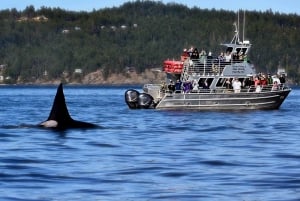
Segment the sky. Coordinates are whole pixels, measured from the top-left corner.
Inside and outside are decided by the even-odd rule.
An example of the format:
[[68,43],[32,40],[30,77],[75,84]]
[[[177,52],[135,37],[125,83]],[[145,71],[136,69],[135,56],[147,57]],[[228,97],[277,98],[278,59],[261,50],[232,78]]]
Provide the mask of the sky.
[[[225,10],[236,11],[240,9],[244,10],[255,11],[261,11],[263,12],[270,9],[274,12],[289,14],[295,14],[300,15],[300,0],[235,0],[159,0],[160,2],[167,3],[177,3],[185,5],[191,8],[196,7],[203,9],[215,9],[219,10],[221,9]],[[71,11],[91,11],[94,9],[96,10],[106,8],[118,7],[126,2],[135,0],[0,0],[0,10],[6,9],[10,9],[15,8],[20,11],[25,9],[29,5],[33,5],[37,11],[41,6],[60,8]]]

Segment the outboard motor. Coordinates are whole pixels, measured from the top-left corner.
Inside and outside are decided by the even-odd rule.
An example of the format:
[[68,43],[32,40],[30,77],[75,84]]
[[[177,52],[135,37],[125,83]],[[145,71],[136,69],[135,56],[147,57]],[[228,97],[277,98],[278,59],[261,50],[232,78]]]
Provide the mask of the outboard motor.
[[125,94],[125,101],[130,109],[135,109],[139,108],[138,102],[139,96],[139,92],[133,89],[130,89],[126,91]]
[[152,96],[146,93],[140,93],[138,97],[138,107],[143,109],[147,109],[151,107],[152,106],[153,106],[154,101],[152,100],[154,100]]

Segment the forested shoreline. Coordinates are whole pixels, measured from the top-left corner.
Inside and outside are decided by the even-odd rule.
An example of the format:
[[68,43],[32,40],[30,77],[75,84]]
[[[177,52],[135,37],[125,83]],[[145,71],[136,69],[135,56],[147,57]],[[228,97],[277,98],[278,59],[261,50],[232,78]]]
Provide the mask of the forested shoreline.
[[[22,11],[14,9],[0,11],[0,58],[1,72],[4,79],[3,83],[45,83],[57,80],[82,83],[96,72],[100,72],[101,79],[91,78],[88,83],[108,83],[114,75],[118,81],[120,76],[126,78],[126,82],[136,83],[136,76],[131,77],[131,73],[138,74],[143,73],[147,70],[162,67],[162,62],[168,58],[178,59],[183,48],[188,48],[192,46],[212,52],[215,57],[222,51],[220,44],[231,40],[233,36],[233,24],[237,19],[237,13],[223,10],[212,10],[197,8],[191,8],[178,4],[165,4],[155,1],[138,1],[125,3],[119,7],[99,9],[88,12],[77,12],[65,10],[58,8],[50,8],[44,7],[37,9],[30,5]],[[259,71],[276,74],[278,68],[284,68],[288,74],[288,78],[295,83],[299,83],[300,73],[299,67],[300,27],[300,16],[293,14],[287,14],[275,13],[270,10],[265,12],[246,11],[245,39],[249,39],[253,45],[249,57]]]

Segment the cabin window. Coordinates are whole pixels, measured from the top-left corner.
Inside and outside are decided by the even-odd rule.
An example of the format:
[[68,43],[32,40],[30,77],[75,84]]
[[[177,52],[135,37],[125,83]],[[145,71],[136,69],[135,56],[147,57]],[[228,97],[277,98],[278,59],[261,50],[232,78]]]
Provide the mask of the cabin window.
[[217,87],[223,87],[226,79],[224,78],[220,78],[217,83],[216,86]]
[[247,48],[243,48],[242,50],[244,55],[245,54],[247,53]]
[[210,86],[214,78],[207,78],[206,83],[207,81],[208,86]]
[[201,78],[198,83],[199,85],[199,87],[205,88],[210,86],[214,78]]

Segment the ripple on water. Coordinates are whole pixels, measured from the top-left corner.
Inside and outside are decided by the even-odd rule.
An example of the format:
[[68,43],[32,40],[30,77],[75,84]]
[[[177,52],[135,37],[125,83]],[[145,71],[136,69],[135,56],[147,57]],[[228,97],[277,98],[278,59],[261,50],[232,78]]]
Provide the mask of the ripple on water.
[[0,200],[168,200],[239,200],[252,201],[267,200],[290,201],[299,199],[300,179],[300,152],[299,143],[300,117],[299,104],[300,90],[295,90],[292,95],[285,101],[280,110],[268,111],[234,112],[159,111],[155,110],[129,110],[124,102],[124,88],[84,87],[65,87],[65,93],[70,113],[77,119],[99,124],[104,128],[92,130],[69,130],[62,132],[56,132],[34,128],[33,125],[47,118],[52,102],[56,88],[38,88],[0,89],[0,103],[3,107],[0,117],[2,121],[0,128],[1,147],[0,152],[0,179],[1,191]]

